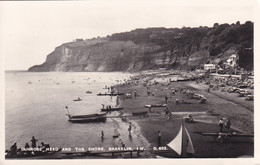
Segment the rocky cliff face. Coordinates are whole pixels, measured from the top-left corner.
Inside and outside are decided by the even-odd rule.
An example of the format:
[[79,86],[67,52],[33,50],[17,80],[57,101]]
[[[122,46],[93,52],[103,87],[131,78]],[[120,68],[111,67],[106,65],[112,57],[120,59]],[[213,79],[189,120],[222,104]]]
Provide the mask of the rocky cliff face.
[[178,68],[187,69],[193,69],[207,62],[221,63],[233,54],[239,55],[240,60],[239,65],[248,69],[253,68],[253,22],[247,22],[242,25],[238,22],[232,25],[224,24],[220,25],[216,24],[211,28],[207,27],[174,29],[159,28],[137,29],[130,32],[114,34],[105,38],[99,38],[87,40],[78,40],[74,42],[63,44],[55,49],[52,53],[48,55],[46,61],[42,64],[31,67],[28,71],[135,71],[162,68],[174,69]]

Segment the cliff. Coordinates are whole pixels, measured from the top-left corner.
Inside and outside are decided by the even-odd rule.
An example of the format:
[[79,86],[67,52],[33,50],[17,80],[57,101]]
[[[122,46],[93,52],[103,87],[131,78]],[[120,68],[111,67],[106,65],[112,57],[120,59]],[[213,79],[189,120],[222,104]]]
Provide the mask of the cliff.
[[212,62],[210,63],[222,64],[231,55],[236,53],[239,57],[239,66],[246,69],[253,69],[253,23],[248,21],[244,24],[237,23],[235,24],[220,24],[215,23],[213,27],[202,27],[194,28],[184,27],[180,29],[176,28],[166,29],[168,28],[156,28],[138,29],[128,32],[122,33],[118,33],[102,38],[97,38],[85,40],[76,40],[75,42],[65,43],[58,47],[51,53],[47,57],[46,61],[42,64],[31,67],[28,71],[134,71],[163,68],[174,69],[178,68],[185,69],[194,69],[202,64]]

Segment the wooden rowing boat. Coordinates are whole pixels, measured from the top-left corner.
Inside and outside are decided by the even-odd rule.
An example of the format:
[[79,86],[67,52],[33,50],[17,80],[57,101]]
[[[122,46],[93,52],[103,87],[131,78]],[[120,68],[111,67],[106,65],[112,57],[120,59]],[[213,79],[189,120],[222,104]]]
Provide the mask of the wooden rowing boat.
[[97,122],[105,122],[106,120],[106,114],[104,113],[100,114],[96,114],[82,115],[74,115],[76,116],[67,115],[69,116],[69,120],[67,120],[73,123],[82,123]]
[[58,151],[32,151],[34,152],[26,151],[18,151],[17,154],[12,156],[8,154],[8,150],[6,151],[7,153],[5,157],[7,159],[61,159],[61,149],[56,150]]
[[69,121],[73,123],[84,123],[99,122],[105,122],[106,121],[106,117],[104,116],[99,116],[97,117],[80,118],[70,118]]
[[98,113],[100,114],[97,113],[95,114],[81,115],[72,115],[74,116],[69,115],[68,114],[69,118],[75,118],[73,119],[78,118],[84,118],[95,117],[106,116],[106,113]]

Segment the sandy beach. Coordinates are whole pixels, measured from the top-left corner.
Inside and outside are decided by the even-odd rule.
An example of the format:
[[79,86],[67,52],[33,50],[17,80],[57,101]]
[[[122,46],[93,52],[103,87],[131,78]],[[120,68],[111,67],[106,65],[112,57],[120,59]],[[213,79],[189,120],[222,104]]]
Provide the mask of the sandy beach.
[[[166,145],[178,134],[183,118],[189,114],[193,115],[194,123],[184,123],[184,125],[190,133],[191,138],[193,142],[195,153],[192,157],[205,158],[220,158],[249,157],[254,156],[254,138],[234,137],[229,142],[221,143],[216,142],[216,137],[209,137],[200,135],[199,133],[219,133],[219,128],[218,123],[221,118],[229,119],[231,122],[231,129],[224,128],[222,132],[229,133],[241,133],[254,134],[254,120],[253,101],[245,101],[245,98],[238,98],[234,93],[221,92],[221,89],[208,91],[208,86],[204,82],[198,83],[194,81],[170,82],[168,76],[167,78],[163,77],[157,78],[151,75],[141,77],[141,76],[126,84],[117,85],[116,89],[121,92],[132,94],[132,97],[126,98],[121,97],[121,104],[124,108],[123,111],[124,115],[130,115],[134,112],[142,112],[146,111],[148,115],[147,117],[139,117],[139,116],[127,118],[127,122],[135,122],[140,129],[141,136],[145,136],[151,147],[158,147],[157,131],[161,131],[161,146],[167,148],[167,151],[160,151],[150,148],[150,154],[159,155],[165,157],[178,158],[179,156]],[[188,90],[193,91],[206,97],[207,99],[206,103],[204,104],[199,103],[199,100],[190,98],[184,91]],[[166,94],[167,96],[167,106],[172,115],[170,120],[166,117],[164,111],[165,107],[158,107],[149,109],[144,107],[145,105],[154,104],[166,104]],[[176,104],[176,99],[178,99],[179,104]],[[184,155],[185,158],[190,156]],[[174,90],[174,94],[171,92]]]

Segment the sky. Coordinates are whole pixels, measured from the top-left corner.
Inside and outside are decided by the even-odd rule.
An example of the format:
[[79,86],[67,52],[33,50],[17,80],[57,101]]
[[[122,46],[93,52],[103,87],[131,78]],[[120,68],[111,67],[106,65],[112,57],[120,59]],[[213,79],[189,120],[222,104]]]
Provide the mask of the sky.
[[214,23],[235,23],[239,20],[241,24],[247,21],[255,21],[255,6],[259,5],[258,1],[250,0],[213,0],[148,0],[131,0],[87,0],[85,1],[28,1],[0,2],[0,46],[1,64],[4,70],[25,70],[34,65],[42,64],[46,59],[47,55],[51,53],[55,48],[63,43],[70,42],[77,38],[87,39],[99,36],[103,37],[114,33],[130,31],[137,28],[158,27],[174,28],[206,26],[212,27]]

